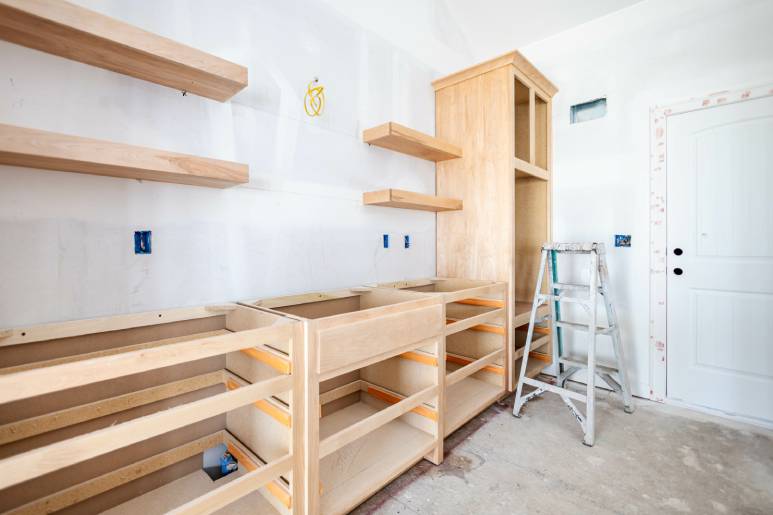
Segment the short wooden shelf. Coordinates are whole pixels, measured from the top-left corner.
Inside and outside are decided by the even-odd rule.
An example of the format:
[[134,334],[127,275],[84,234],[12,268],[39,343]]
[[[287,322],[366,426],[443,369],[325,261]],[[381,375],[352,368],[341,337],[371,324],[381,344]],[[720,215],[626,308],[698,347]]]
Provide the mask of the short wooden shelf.
[[363,131],[363,141],[367,143],[424,159],[437,162],[463,157],[461,148],[415,130],[405,127],[394,122],[386,123]]
[[0,0],[0,38],[14,43],[144,80],[220,101],[225,101],[247,86],[247,68],[74,4],[60,0]]
[[514,157],[513,160],[513,165],[515,170],[516,178],[536,178],[547,182],[550,178],[550,173],[546,170],[540,167],[527,162],[521,159]]
[[200,157],[106,141],[0,124],[0,164],[79,173],[221,188],[248,182],[249,170],[246,164]]
[[463,210],[463,204],[462,200],[439,197],[402,190],[392,189],[387,189],[376,191],[363,193],[363,205],[370,205],[437,212]]

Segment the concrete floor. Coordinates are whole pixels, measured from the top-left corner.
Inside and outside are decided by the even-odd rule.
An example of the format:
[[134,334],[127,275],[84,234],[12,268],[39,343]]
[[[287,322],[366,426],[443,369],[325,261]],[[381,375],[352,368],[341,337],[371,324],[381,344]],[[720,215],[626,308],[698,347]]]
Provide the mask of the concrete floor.
[[581,444],[581,430],[558,396],[549,394],[528,403],[520,420],[512,417],[512,395],[505,405],[494,405],[447,439],[445,462],[437,467],[423,460],[358,508],[354,513],[403,514],[539,514],[686,513],[773,514],[773,432],[724,420],[692,411],[636,399],[637,409],[633,415],[625,414],[616,396],[598,391],[596,444],[592,449]]

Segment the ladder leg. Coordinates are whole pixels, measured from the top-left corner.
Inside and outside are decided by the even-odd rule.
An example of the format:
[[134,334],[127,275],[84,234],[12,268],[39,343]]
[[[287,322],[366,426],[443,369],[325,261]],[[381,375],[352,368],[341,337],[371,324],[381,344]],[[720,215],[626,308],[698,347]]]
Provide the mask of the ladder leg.
[[522,406],[523,380],[526,374],[527,365],[533,334],[537,311],[541,303],[540,294],[546,263],[547,250],[543,249],[541,255],[540,267],[537,280],[530,317],[530,320],[525,343],[522,361],[513,409],[513,415],[520,418],[520,410]]
[[588,326],[588,355],[587,375],[586,379],[587,385],[586,397],[585,432],[583,443],[588,446],[593,446],[595,442],[595,362],[596,340],[597,316],[597,309],[596,304],[598,288],[598,255],[595,250],[590,253],[591,260],[590,269],[589,291],[590,311],[590,320]]
[[[552,350],[552,366],[554,367],[557,379],[556,385],[562,387],[565,385],[560,380],[563,367],[560,364],[560,360],[561,354],[559,346],[558,333],[559,330],[556,324],[558,316],[557,302],[550,300],[550,334]],[[554,280],[556,276],[557,261],[555,258],[555,250],[549,250],[549,258],[547,262],[548,271],[549,291],[552,296],[557,294],[554,285]]]
[[634,408],[626,366],[626,362],[622,345],[618,323],[615,310],[610,298],[608,289],[609,279],[608,269],[606,263],[605,256],[601,255],[599,262],[599,272],[602,294],[605,306],[607,316],[608,324],[615,327],[611,335],[617,366],[624,406],[625,413],[633,413]]

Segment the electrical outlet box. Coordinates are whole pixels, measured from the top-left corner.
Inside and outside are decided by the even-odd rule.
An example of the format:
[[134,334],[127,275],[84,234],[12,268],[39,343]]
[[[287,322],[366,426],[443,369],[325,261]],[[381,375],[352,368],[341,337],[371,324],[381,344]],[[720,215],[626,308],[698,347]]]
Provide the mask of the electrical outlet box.
[[410,247],[410,235],[404,235],[404,247],[405,249],[409,249]]
[[624,235],[616,234],[615,237],[615,247],[631,247],[631,235]]
[[151,231],[134,231],[134,248],[135,254],[151,254]]
[[389,249],[389,235],[387,234],[383,234],[383,248],[387,249],[388,247]]

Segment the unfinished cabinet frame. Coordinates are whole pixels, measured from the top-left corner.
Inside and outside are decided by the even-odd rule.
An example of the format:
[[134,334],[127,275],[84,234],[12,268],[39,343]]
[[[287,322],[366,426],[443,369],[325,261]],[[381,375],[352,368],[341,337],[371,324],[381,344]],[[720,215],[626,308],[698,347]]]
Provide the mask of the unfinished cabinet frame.
[[298,456],[303,432],[302,324],[291,319],[233,304],[167,310],[12,329],[0,332],[0,417],[0,510],[16,514],[48,512],[67,508],[80,511],[101,511],[152,490],[162,497],[169,481],[187,478],[200,467],[204,450],[224,443],[242,465],[237,478],[221,486],[215,483],[187,491],[188,503],[169,493],[166,508],[178,513],[206,513],[250,495],[251,506],[261,513],[293,513],[293,499],[302,498],[303,476]]
[[[510,374],[509,368],[513,362],[512,351],[507,344],[508,307],[507,302],[507,284],[503,282],[485,281],[451,278],[429,278],[376,284],[380,288],[392,288],[432,294],[441,297],[446,324],[443,332],[445,343],[445,389],[442,425],[446,437],[507,393],[507,378]],[[416,359],[416,356],[402,356],[408,359]]]
[[[437,272],[439,276],[495,279],[509,283],[508,304],[511,308],[508,348],[515,348],[515,329],[527,325],[539,266],[541,244],[551,239],[550,215],[552,154],[551,104],[557,88],[518,52],[512,52],[432,82],[436,93],[436,133],[438,138],[461,144],[463,158],[436,163],[436,195],[464,199],[464,211],[437,213]],[[519,367],[516,362],[509,370],[508,390],[515,389]],[[535,375],[548,363],[534,361],[529,373]],[[542,306],[538,314],[547,315],[547,306]],[[540,348],[551,354],[552,345]]]
[[[305,426],[304,483],[320,487],[306,489],[305,513],[339,514],[348,512],[424,457],[440,464],[443,456],[443,435],[438,408],[443,402],[443,366],[437,366],[439,356],[443,356],[443,308],[440,297],[418,293],[385,289],[354,288],[337,291],[246,301],[242,304],[262,310],[293,317],[302,322],[305,329]],[[406,354],[418,359],[405,359]]]

